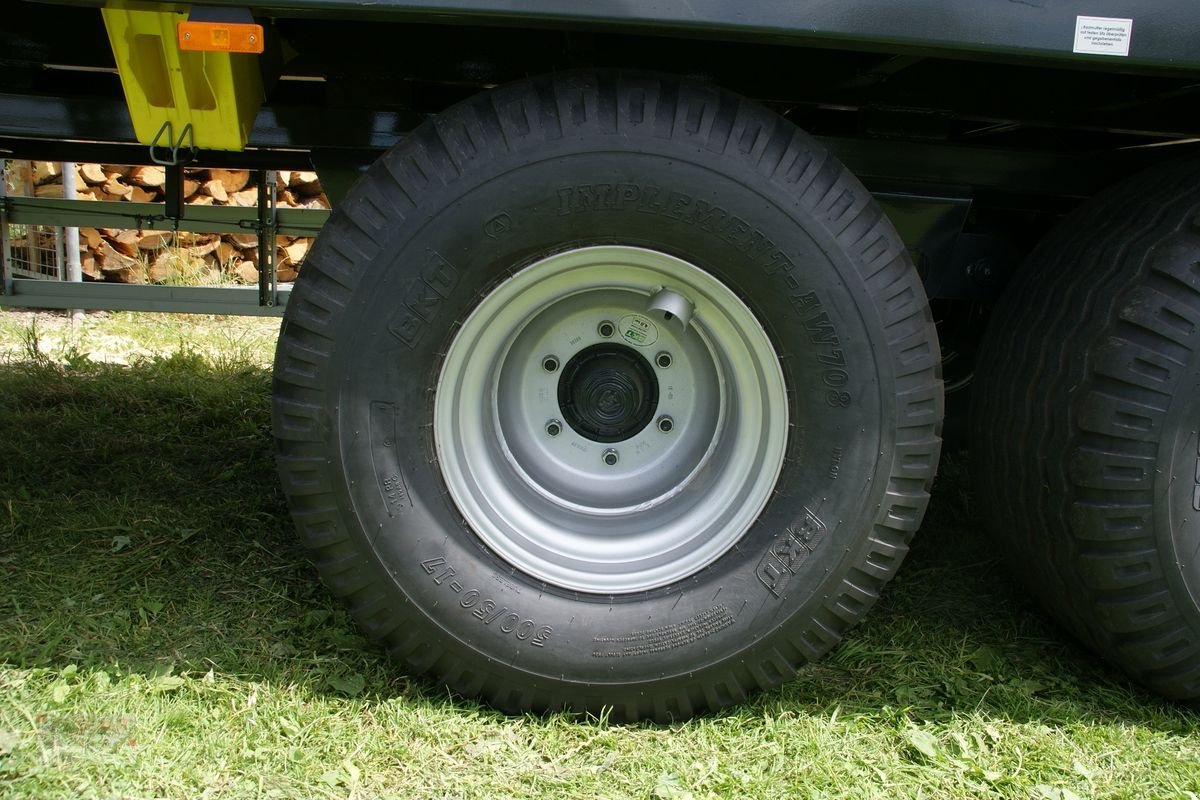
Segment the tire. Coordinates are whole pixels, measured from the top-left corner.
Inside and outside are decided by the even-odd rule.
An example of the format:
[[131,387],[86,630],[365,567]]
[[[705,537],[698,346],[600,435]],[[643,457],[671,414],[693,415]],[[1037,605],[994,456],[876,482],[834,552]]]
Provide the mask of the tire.
[[938,456],[942,402],[935,333],[921,285],[897,235],[865,189],[823,149],[784,120],[733,94],[669,76],[574,73],[512,84],[476,97],[439,114],[378,161],[329,220],[289,301],[277,354],[274,417],[280,474],[297,524],[326,582],[347,602],[364,629],[406,667],[509,712],[570,708],[622,720],[681,718],[741,701],[750,691],[779,685],[802,663],[821,656],[862,616],[899,565],[925,508]]
[[979,506],[993,534],[1038,597],[1072,633],[1141,683],[1172,699],[1200,699],[1200,418],[1200,161],[1168,166],[1137,176],[1079,208],[1039,245],[998,306],[979,360],[991,368],[980,377],[972,411],[972,442]]

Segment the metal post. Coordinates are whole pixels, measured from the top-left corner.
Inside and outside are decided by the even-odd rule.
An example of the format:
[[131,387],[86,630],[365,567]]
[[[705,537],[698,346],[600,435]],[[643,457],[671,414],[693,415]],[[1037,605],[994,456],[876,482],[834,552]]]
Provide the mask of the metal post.
[[[25,268],[28,274],[39,275],[40,259],[37,246],[39,235],[34,225],[26,225],[25,230],[25,241],[26,257]],[[22,193],[27,196],[36,197],[36,190],[37,182],[33,162],[26,161],[27,168],[22,173],[24,177]]]
[[59,280],[62,280],[65,273],[65,263],[64,228],[57,225],[54,229],[54,277]]
[[11,251],[9,235],[7,193],[7,160],[0,158],[0,295],[12,295]]
[[[82,281],[80,257],[79,227],[70,226],[59,229],[59,279],[77,283]],[[63,190],[64,199],[76,201],[76,165],[72,162],[62,162]],[[70,309],[67,314],[73,323],[83,318],[83,311],[79,309]]]
[[271,308],[277,304],[276,243],[276,194],[276,172],[272,170],[260,170],[258,174],[258,229],[259,257],[258,261],[259,279],[259,305]]
[[169,218],[178,220],[183,218],[185,214],[185,208],[183,188],[184,180],[184,174],[183,165],[179,163],[164,165],[165,175],[164,191],[165,215]]

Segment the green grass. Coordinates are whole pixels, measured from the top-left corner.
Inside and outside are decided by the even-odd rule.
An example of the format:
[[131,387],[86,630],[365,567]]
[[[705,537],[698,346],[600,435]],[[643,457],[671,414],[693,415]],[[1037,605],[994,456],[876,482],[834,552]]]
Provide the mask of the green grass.
[[1138,690],[1073,644],[1035,608],[998,562],[972,516],[962,460],[950,459],[936,488],[933,507],[908,562],[868,620],[833,654],[781,688],[733,710],[671,726],[617,726],[596,719],[507,717],[405,675],[363,642],[346,616],[324,591],[294,539],[273,471],[269,433],[270,322],[125,315],[91,318],[76,329],[43,314],[33,335],[28,313],[0,316],[0,462],[0,796],[7,798],[320,798],[711,798],[839,797],[1194,798],[1200,795],[1200,717]]

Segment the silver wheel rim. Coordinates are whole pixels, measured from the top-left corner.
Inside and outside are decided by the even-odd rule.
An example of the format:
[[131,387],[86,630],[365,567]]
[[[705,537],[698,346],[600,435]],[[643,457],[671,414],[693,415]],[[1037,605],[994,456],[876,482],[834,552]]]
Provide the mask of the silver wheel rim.
[[[641,591],[671,584],[703,569],[729,550],[755,522],[773,491],[783,463],[788,427],[786,391],[778,357],[765,331],[742,301],[719,281],[690,263],[653,250],[606,245],[577,249],[550,256],[513,275],[487,294],[457,332],[444,360],[435,401],[434,434],[442,477],[466,522],[499,557],[536,579],[568,590],[608,594]],[[623,423],[615,441],[598,441],[594,421]],[[560,403],[560,389],[589,402]],[[651,380],[656,383],[657,400],[650,402]]]

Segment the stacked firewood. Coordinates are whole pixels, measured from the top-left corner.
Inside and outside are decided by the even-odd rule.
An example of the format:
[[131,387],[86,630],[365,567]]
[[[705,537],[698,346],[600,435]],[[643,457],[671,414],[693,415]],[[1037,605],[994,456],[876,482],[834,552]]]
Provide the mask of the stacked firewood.
[[[80,228],[80,255],[84,279],[128,283],[208,283],[231,279],[246,283],[257,283],[260,257],[256,233],[216,234],[132,230],[111,228]],[[77,163],[76,199],[84,200],[162,202],[166,178],[164,167]],[[187,205],[257,206],[258,193],[251,171],[185,167],[183,191]],[[277,204],[281,207],[328,209],[330,205],[314,172],[280,171],[276,173]],[[27,174],[17,176],[16,186],[32,187],[35,197],[63,197],[61,165],[55,162],[24,162]],[[307,237],[277,236],[275,261],[280,282],[293,281],[313,240]]]

